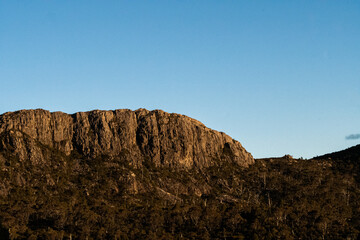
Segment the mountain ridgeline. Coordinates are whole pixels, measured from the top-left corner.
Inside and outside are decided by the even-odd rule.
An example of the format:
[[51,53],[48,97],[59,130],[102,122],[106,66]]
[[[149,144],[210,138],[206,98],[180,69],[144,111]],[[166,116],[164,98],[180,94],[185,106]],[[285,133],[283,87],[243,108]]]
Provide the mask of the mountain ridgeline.
[[255,159],[235,140],[225,134],[208,128],[198,121],[183,115],[167,113],[161,110],[149,111],[145,109],[83,112],[69,114],[38,109],[4,113],[0,118],[0,239],[359,239],[360,234],[360,145],[343,151],[318,157],[310,160],[294,159],[289,155],[279,158]]
[[186,116],[177,114],[170,114],[160,110],[151,111],[140,109],[136,111],[126,110],[81,112],[70,115],[60,112],[51,113],[44,110],[25,110],[12,113],[5,113],[0,118],[1,149],[10,151],[21,160],[29,160],[36,164],[47,160],[44,151],[44,147],[61,152],[67,156],[76,153],[87,158],[94,158],[102,156],[118,157],[124,154],[134,167],[141,167],[146,160],[157,166],[166,166],[176,168],[207,167],[214,164],[216,160],[232,161],[241,166],[247,166],[254,163],[253,157],[239,143],[225,134],[207,128],[200,122]]

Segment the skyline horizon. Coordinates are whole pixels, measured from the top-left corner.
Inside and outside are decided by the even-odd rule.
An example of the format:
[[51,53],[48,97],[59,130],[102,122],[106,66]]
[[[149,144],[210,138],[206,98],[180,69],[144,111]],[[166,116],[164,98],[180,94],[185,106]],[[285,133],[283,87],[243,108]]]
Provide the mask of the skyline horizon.
[[[166,112],[165,110],[161,109],[153,109],[141,108],[142,107],[135,109],[124,108],[108,109],[94,109],[82,111],[70,112],[72,113],[61,111],[53,111],[42,108],[22,109],[16,110],[14,111],[0,112],[0,115],[21,111],[38,110],[42,110],[47,111],[51,113],[59,112],[64,113],[69,115],[73,115],[79,112],[83,112],[104,111],[129,110],[133,111],[137,111],[143,109],[144,109],[151,112],[154,111],[162,111]],[[360,141],[359,143],[350,146],[343,149],[339,149],[332,151],[312,156],[312,157],[295,156],[294,157],[292,153],[285,153],[284,155],[270,156],[265,156],[257,157],[244,146],[243,147],[256,159],[276,158],[283,157],[289,155],[293,157],[298,159],[302,159],[306,160],[318,157],[327,154],[329,154],[349,149],[350,148],[360,145]],[[351,134],[347,136],[344,138],[347,140],[356,140],[360,139],[360,134]],[[173,112],[169,112],[167,113],[173,114],[177,114],[192,118],[193,119],[197,121],[199,121],[199,120],[187,115],[179,113]],[[229,136],[233,139],[237,141],[242,145],[243,145],[242,141],[238,139],[235,138],[226,132],[224,132],[225,134]],[[208,126],[201,121],[200,121],[206,127],[219,132],[223,132],[216,129],[214,129]]]

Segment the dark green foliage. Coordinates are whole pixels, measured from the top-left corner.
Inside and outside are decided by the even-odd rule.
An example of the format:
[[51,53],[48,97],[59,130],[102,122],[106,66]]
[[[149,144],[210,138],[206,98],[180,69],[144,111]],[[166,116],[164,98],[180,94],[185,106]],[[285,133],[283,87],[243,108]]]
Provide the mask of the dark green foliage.
[[[46,163],[34,165],[30,161],[20,162],[10,151],[1,153],[7,161],[0,162],[0,238],[27,239],[225,239],[353,239],[359,238],[360,222],[360,188],[357,180],[358,166],[353,160],[344,162],[332,160],[297,160],[288,158],[256,160],[255,164],[245,170],[232,164],[219,161],[217,166],[204,169],[182,170],[155,167],[148,159],[144,162],[143,167],[135,168],[126,161],[127,151],[117,158],[103,157],[95,159],[87,159],[76,153],[70,156],[65,156],[61,153],[44,147],[43,151],[48,157]],[[346,164],[352,167],[346,169]]]

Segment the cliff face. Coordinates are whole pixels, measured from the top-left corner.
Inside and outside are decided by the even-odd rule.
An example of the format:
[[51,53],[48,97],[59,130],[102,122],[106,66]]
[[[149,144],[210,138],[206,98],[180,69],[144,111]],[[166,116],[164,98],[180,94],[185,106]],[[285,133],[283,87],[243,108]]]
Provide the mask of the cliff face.
[[[231,161],[241,166],[248,166],[254,162],[253,157],[242,147],[240,143],[225,134],[208,128],[198,121],[183,115],[166,113],[160,110],[151,111],[140,109],[135,111],[127,110],[79,112],[71,115],[60,112],[51,112],[39,109],[37,110],[26,110],[6,113],[0,116],[0,151],[10,153],[22,161],[29,160],[34,164],[39,164],[46,161],[46,154],[43,149],[54,149],[68,156],[75,153],[87,158],[94,158],[104,156],[114,157],[125,156],[133,166],[138,167],[148,161],[157,166],[189,168],[195,167],[200,168],[211,166],[216,161]],[[0,155],[0,159],[5,157]]]

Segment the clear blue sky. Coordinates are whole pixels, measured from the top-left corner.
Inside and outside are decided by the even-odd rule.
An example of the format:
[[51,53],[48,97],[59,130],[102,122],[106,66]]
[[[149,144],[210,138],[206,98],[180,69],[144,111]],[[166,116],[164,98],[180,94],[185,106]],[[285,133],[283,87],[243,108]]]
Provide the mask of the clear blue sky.
[[286,154],[307,158],[359,144],[360,140],[345,140],[347,135],[360,133],[360,1],[338,0],[334,1],[316,0],[302,1],[294,0],[272,1],[211,0],[157,1],[91,1],[50,0],[36,1],[0,0],[0,113],[22,109],[39,108],[70,113],[95,109],[142,108],[157,109],[184,114],[199,120],[209,127],[226,133],[238,140],[256,157],[279,156]]

